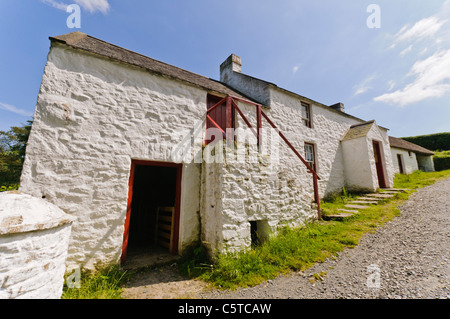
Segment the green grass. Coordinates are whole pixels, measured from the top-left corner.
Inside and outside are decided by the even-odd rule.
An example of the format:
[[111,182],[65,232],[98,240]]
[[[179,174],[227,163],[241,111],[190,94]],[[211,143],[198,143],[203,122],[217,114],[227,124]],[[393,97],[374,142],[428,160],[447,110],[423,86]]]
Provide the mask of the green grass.
[[[197,258],[205,253],[198,254],[195,262],[188,263],[189,273],[193,276],[204,280],[213,284],[217,287],[231,289],[256,285],[284,273],[296,270],[304,270],[347,248],[351,248],[357,245],[361,237],[399,215],[398,205],[405,201],[415,189],[429,185],[443,178],[450,176],[450,170],[445,171],[427,173],[417,172],[410,175],[397,175],[394,180],[394,187],[413,189],[404,193],[399,193],[392,198],[384,200],[364,210],[345,221],[314,222],[300,228],[286,228],[281,230],[269,240],[261,245],[243,252],[218,254],[216,262],[209,266],[207,259]],[[341,207],[346,203],[362,194],[347,194],[344,189],[343,194],[333,196],[321,205],[329,214]],[[186,264],[181,263],[181,269],[186,272]],[[196,252],[203,251],[198,247]]]
[[[363,235],[374,230],[399,215],[398,205],[408,198],[409,194],[415,189],[429,185],[439,180],[450,176],[450,170],[445,171],[427,173],[419,172],[408,175],[396,175],[394,179],[394,187],[412,189],[412,191],[398,194],[393,198],[364,210],[345,221],[319,221],[308,224],[301,228],[284,228],[261,245],[243,252],[230,254],[220,253],[214,263],[209,262],[206,251],[202,245],[194,245],[188,249],[179,264],[179,270],[188,277],[195,277],[211,283],[220,288],[232,288],[253,286],[282,274],[295,270],[304,270],[347,248],[355,247]],[[122,288],[131,275],[118,267],[114,267],[93,273],[86,272],[82,273],[80,288],[68,288],[64,286],[63,299],[117,299],[121,296]],[[360,195],[344,193],[329,197],[326,202],[322,203],[322,207],[329,212],[342,207],[344,203]],[[322,273],[314,277],[315,281],[327,274]]]
[[316,263],[321,262],[346,248],[351,248],[358,244],[361,237],[367,232],[392,219],[399,214],[397,207],[402,199],[396,199],[385,205],[372,207],[346,221],[313,222],[301,228],[287,228],[280,230],[278,234],[260,246],[244,252],[229,254],[219,254],[216,262],[212,268],[204,270],[198,277],[221,288],[232,288],[253,286],[284,273],[296,270],[305,270]]
[[430,172],[416,171],[412,173],[407,175],[401,174],[397,174],[394,178],[394,187],[398,188],[402,188],[415,189],[423,187],[430,185],[443,178],[450,176],[450,169],[434,172]]
[[81,272],[81,275],[79,288],[74,287],[69,289],[66,283],[63,290],[62,299],[121,299],[122,287],[131,275],[117,266],[105,268],[94,272],[85,271]]

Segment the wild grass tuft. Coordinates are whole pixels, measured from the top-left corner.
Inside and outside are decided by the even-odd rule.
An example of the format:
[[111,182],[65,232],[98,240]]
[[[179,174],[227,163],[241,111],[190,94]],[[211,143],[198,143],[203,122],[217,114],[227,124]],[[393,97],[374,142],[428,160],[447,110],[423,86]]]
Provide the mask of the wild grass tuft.
[[114,266],[93,272],[93,271],[81,271],[80,288],[69,288],[65,284],[63,291],[62,299],[121,299],[122,287],[125,282],[129,279],[130,274],[118,266]]

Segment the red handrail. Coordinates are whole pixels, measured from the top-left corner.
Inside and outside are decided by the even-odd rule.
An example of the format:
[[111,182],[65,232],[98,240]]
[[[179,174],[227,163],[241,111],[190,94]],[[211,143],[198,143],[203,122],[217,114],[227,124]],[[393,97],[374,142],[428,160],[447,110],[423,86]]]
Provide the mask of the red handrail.
[[[320,201],[318,189],[318,183],[317,181],[321,179],[316,172],[305,160],[295,148],[288,140],[285,136],[278,128],[262,110],[262,105],[245,99],[236,97],[229,95],[223,99],[219,102],[207,110],[207,114],[219,105],[223,104],[224,101],[226,101],[227,112],[227,127],[231,127],[231,109],[234,108],[242,118],[249,128],[250,128],[257,138],[258,148],[261,146],[261,142],[260,129],[262,128],[261,121],[261,116],[265,118],[270,125],[276,130],[280,136],[294,153],[302,162],[308,169],[313,176],[313,180],[314,196],[318,211],[318,218],[320,221],[321,217]],[[257,129],[255,130],[238,106],[235,100],[240,101],[247,104],[254,105],[256,108]],[[207,115],[209,120],[217,127],[219,126]]]

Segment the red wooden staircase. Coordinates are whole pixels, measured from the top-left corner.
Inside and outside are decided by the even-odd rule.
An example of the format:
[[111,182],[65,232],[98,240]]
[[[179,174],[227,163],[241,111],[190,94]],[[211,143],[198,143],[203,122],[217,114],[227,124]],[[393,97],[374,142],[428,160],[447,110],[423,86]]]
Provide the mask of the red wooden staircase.
[[[228,95],[207,109],[206,116],[208,123],[217,128],[222,132],[224,138],[231,144],[233,141],[233,131],[226,128],[233,128],[234,121],[233,120],[233,115],[237,112],[246,124],[252,131],[255,135],[257,140],[258,149],[260,149],[261,141],[262,117],[268,122],[270,126],[276,130],[281,138],[307,168],[309,173],[311,173],[313,178],[314,198],[317,208],[319,221],[321,218],[321,213],[318,186],[318,181],[320,178],[316,172],[305,160],[262,109],[262,105],[245,99]],[[238,106],[236,100],[254,106],[256,110],[256,129],[254,128]],[[224,109],[225,119],[220,122],[222,123],[217,123],[210,114],[219,107]]]

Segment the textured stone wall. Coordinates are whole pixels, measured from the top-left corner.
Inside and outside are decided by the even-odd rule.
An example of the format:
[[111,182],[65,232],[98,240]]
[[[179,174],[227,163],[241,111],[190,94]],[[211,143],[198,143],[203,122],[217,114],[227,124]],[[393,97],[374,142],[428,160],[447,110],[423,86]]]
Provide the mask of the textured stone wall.
[[[57,205],[67,213],[77,217],[77,221],[73,224],[68,263],[88,268],[119,261],[121,252],[128,195],[128,183],[132,159],[172,162],[172,152],[183,136],[183,131],[190,131],[198,121],[202,122],[206,108],[206,91],[131,67],[58,45],[53,45],[49,54],[42,81],[21,180],[21,190],[38,197],[44,196],[49,201]],[[180,231],[180,249],[190,242],[198,238],[199,224],[200,164],[188,161],[183,167]]]
[[251,247],[250,221],[257,221],[266,226],[265,232],[267,236],[284,226],[298,226],[303,225],[305,221],[317,218],[317,210],[312,208],[311,203],[314,199],[312,193],[300,183],[298,176],[290,175],[289,170],[270,155],[249,151],[248,145],[239,144],[231,148],[221,144],[216,144],[211,150],[217,157],[218,152],[223,151],[224,164],[203,162],[203,184],[202,189],[206,190],[203,198],[202,221],[202,238],[212,252],[217,250],[236,251]]
[[65,264],[71,224],[67,224],[61,227],[30,232],[6,234],[0,235],[0,299],[59,299],[62,293],[64,280]]

